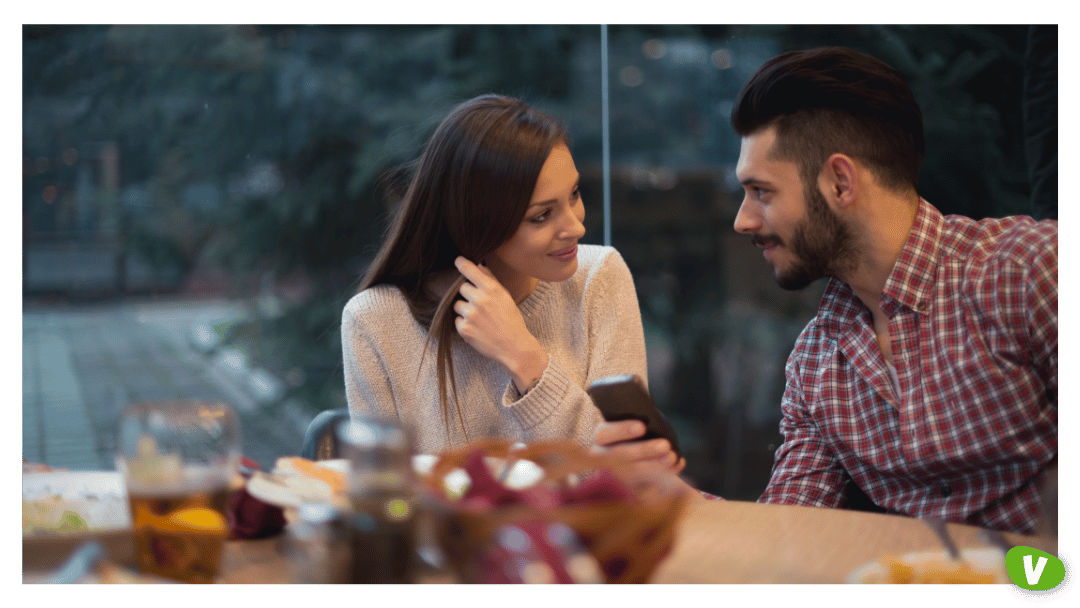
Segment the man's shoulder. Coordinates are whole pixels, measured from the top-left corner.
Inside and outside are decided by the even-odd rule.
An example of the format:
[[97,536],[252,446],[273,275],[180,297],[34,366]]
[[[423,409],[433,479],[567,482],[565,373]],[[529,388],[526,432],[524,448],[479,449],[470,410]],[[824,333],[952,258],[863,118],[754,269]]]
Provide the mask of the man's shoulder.
[[813,362],[819,358],[823,350],[835,346],[837,329],[819,309],[819,313],[810,319],[797,336],[793,347],[788,359],[788,364],[802,368],[817,365]]
[[960,261],[966,266],[1023,263],[1045,256],[1050,251],[1057,253],[1057,220],[1036,220],[1027,216],[1014,216],[976,220],[962,216],[951,215],[946,217],[941,242],[943,256]]

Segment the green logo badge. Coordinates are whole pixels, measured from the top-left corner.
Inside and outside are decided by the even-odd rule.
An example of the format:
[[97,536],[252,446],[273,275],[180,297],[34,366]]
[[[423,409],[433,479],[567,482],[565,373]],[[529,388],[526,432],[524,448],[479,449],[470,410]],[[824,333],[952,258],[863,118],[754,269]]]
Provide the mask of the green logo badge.
[[1015,546],[1006,553],[1005,561],[1007,573],[1014,584],[1023,589],[1035,591],[1049,590],[1062,583],[1065,577],[1065,570],[1064,563],[1059,558],[1035,548],[1024,546]]

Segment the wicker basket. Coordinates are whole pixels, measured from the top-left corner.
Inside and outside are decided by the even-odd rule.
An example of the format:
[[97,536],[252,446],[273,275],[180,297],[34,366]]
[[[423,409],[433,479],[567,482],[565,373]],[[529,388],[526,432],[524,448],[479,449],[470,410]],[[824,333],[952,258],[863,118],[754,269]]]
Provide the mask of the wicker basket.
[[[689,498],[670,476],[658,475],[644,477],[632,474],[623,461],[591,453],[576,443],[564,441],[537,443],[527,446],[503,440],[485,440],[442,454],[429,473],[421,479],[429,491],[438,513],[437,537],[453,568],[464,581],[477,580],[476,569],[482,550],[489,545],[499,529],[511,523],[538,520],[562,522],[574,529],[602,568],[608,583],[645,583],[673,545],[676,525]],[[463,466],[466,459],[477,450],[488,457],[504,460],[507,467],[522,459],[534,462],[544,470],[539,484],[556,490],[569,489],[600,470],[610,471],[629,491],[631,498],[540,508],[524,504],[500,506],[481,510],[464,508],[461,502],[448,497],[442,483],[448,473]]]

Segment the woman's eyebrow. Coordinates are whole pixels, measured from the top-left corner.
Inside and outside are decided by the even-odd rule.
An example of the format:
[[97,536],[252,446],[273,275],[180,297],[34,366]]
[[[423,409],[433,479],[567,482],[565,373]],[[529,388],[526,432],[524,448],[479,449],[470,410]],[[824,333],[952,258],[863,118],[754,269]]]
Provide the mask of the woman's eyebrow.
[[[558,199],[553,198],[540,201],[532,202],[529,204],[529,208],[540,206],[551,205],[557,202]],[[575,190],[579,188],[580,182],[580,178],[576,181],[571,189],[571,191]]]

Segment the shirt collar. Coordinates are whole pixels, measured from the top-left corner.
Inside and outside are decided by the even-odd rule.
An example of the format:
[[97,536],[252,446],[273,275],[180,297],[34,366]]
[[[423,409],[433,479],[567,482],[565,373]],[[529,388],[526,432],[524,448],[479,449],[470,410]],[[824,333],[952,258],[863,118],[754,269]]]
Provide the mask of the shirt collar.
[[898,307],[902,306],[920,313],[926,313],[929,309],[933,289],[939,266],[940,250],[939,245],[945,218],[939,211],[925,200],[920,198],[915,218],[907,239],[893,268],[885,284],[881,300],[882,309],[890,317],[898,311]]

